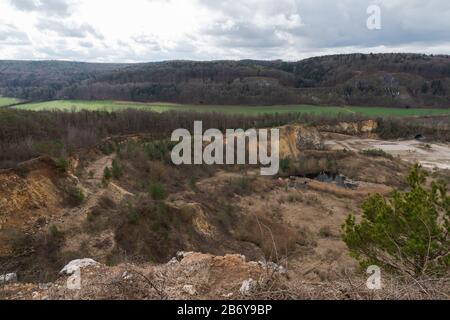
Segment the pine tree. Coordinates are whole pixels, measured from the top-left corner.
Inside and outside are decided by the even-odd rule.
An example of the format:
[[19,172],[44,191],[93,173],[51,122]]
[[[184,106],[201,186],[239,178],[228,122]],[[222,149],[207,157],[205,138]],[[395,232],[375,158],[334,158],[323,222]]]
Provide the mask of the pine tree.
[[343,227],[343,239],[347,245],[353,257],[357,259],[363,267],[370,265],[377,265],[393,271],[414,276],[429,275],[441,272],[448,272],[450,265],[450,201],[445,184],[440,182],[433,182],[430,188],[425,187],[427,174],[417,165],[412,170],[407,179],[410,189],[406,192],[395,191],[388,197],[384,197],[378,194],[367,199],[362,206],[362,220],[358,224],[355,215],[349,216]]

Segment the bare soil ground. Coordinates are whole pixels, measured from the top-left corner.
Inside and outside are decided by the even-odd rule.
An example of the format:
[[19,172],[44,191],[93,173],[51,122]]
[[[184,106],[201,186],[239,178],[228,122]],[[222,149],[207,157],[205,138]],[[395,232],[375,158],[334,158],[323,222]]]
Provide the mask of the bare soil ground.
[[328,134],[327,140],[325,142],[326,146],[332,150],[348,150],[358,152],[370,149],[379,149],[410,163],[420,163],[423,167],[431,169],[450,169],[450,144],[436,143],[429,143],[416,140],[396,140],[390,141],[371,139],[366,139],[338,134]]

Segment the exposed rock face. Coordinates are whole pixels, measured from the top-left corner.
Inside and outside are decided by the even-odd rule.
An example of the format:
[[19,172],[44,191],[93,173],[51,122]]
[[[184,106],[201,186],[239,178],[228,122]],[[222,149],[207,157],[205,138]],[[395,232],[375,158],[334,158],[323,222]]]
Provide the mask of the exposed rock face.
[[58,183],[66,178],[60,175],[51,159],[44,157],[25,162],[19,165],[17,169],[4,170],[0,170],[0,256],[10,254],[11,248],[10,242],[7,239],[7,233],[1,231],[11,229],[16,230],[27,231],[38,223],[38,219],[45,221],[50,217],[57,214],[56,208],[60,207],[64,199],[64,192],[61,187],[64,183]]
[[4,170],[0,171],[0,212],[6,216],[10,215],[14,216],[14,213],[20,211],[34,211],[41,208],[45,208],[52,204],[55,205],[58,201],[58,192],[56,187],[52,180],[54,169],[47,158],[40,158],[20,164],[18,170]]
[[321,135],[317,129],[313,127],[305,127],[301,126],[296,128],[297,144],[297,148],[301,150],[322,150],[324,147],[324,143]]
[[302,125],[288,125],[280,128],[280,158],[284,158],[289,157],[295,158],[299,156],[300,152],[306,150],[320,150],[324,149],[324,142],[322,136],[318,130],[314,127],[309,127]]
[[[301,151],[308,150],[324,150],[324,141],[322,136],[318,130],[315,127],[298,124],[294,125],[289,125],[278,128],[280,130],[279,134],[280,142],[279,149],[281,158],[285,158],[289,157],[294,158],[298,157]],[[254,144],[246,144],[246,152],[249,152],[250,147],[254,150],[258,150],[258,146]],[[242,135],[235,135],[235,137],[242,137]],[[225,138],[225,143],[227,143]],[[269,149],[270,151],[270,144]]]
[[365,120],[367,121],[353,122],[342,122],[338,124],[334,125],[324,125],[317,127],[321,131],[330,132],[349,135],[361,136],[374,137],[379,124],[374,120]]

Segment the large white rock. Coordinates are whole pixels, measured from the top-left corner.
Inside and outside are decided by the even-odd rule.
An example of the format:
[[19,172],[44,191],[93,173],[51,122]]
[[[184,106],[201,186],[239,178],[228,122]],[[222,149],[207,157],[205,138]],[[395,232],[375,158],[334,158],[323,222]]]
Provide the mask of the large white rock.
[[0,284],[16,283],[18,279],[17,278],[17,274],[15,273],[10,273],[8,274],[0,275]]
[[74,260],[72,261],[63,268],[60,272],[60,274],[72,275],[74,273],[78,270],[89,266],[95,266],[99,264],[99,263],[92,259],[77,259],[79,260]]

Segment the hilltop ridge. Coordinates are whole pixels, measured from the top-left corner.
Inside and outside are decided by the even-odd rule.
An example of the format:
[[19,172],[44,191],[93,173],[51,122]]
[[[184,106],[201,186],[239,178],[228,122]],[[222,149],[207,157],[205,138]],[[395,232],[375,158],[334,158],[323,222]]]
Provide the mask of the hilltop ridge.
[[398,54],[353,54],[316,57],[295,62],[246,60],[236,61],[170,61],[132,64],[113,64],[49,61],[0,61],[0,94],[29,100],[76,99],[86,100],[103,99],[154,102],[160,101],[180,103],[230,105],[272,105],[276,104],[359,105],[397,107],[437,107],[444,108],[450,106],[450,57],[445,55]]

